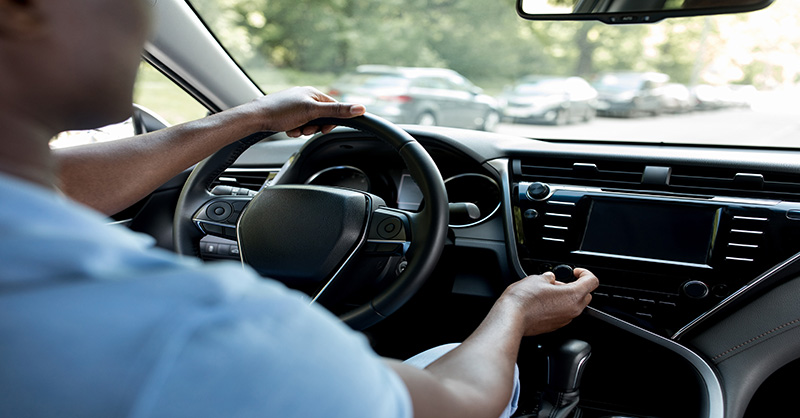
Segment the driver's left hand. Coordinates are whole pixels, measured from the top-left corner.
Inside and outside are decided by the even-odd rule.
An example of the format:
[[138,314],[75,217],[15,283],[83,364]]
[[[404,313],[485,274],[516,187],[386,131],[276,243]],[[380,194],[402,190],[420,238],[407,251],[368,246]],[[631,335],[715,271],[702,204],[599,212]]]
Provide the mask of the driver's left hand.
[[312,135],[318,132],[329,133],[335,126],[331,125],[319,126],[307,125],[310,121],[320,118],[349,118],[363,115],[366,110],[363,105],[357,104],[340,103],[329,96],[312,87],[296,87],[266,95],[240,106],[237,110],[251,113],[253,117],[262,119],[262,131],[284,132],[291,137],[298,137],[302,135]]

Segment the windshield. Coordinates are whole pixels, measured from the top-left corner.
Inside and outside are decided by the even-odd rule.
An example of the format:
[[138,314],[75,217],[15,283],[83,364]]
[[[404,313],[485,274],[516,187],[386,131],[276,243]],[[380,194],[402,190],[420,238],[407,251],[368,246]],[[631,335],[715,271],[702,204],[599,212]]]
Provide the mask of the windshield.
[[[764,10],[747,14],[673,19],[654,24],[609,26],[598,22],[530,22],[517,17],[512,0],[489,2],[481,0],[189,0],[221,42],[266,94],[295,85],[312,85],[341,99],[365,97],[340,93],[336,87],[343,80],[364,86],[386,87],[406,83],[401,77],[356,75],[358,66],[421,67],[453,70],[480,89],[459,93],[425,91],[425,100],[436,100],[436,95],[462,101],[462,117],[468,110],[479,112],[473,117],[448,120],[446,115],[423,109],[423,98],[405,92],[402,100],[385,107],[367,106],[368,110],[397,123],[432,123],[551,140],[618,141],[770,147],[800,147],[800,1],[781,0]],[[552,80],[520,86],[514,94],[531,96],[530,100],[507,98],[521,79],[540,76],[570,78],[582,94],[564,94],[561,100],[540,101],[532,96],[556,90]],[[488,125],[490,119],[500,123]]]

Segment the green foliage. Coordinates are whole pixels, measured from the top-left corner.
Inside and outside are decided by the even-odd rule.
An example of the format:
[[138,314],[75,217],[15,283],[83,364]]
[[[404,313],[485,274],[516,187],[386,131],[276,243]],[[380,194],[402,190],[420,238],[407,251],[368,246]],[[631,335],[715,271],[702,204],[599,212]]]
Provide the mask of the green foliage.
[[[713,66],[720,66],[714,55],[724,47],[724,41],[714,27],[702,18],[669,20],[655,25],[607,26],[598,22],[528,22],[515,15],[514,0],[191,0],[204,17],[214,19],[208,22],[235,58],[248,68],[258,68],[256,78],[295,72],[323,74],[324,80],[364,64],[444,67],[453,69],[472,79],[501,85],[528,74],[580,75],[589,78],[598,73],[611,70],[658,71],[668,73],[673,80],[685,83],[703,82],[704,71]],[[742,81],[758,80],[759,63],[740,63]],[[292,81],[279,76],[269,84],[280,85]],[[572,0],[552,0],[567,3]]]

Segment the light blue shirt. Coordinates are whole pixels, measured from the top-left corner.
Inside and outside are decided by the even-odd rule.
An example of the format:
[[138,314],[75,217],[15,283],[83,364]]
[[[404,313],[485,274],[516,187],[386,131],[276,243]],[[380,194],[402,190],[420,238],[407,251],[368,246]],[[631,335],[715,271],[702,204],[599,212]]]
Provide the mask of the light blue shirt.
[[412,417],[411,402],[404,384],[371,349],[363,336],[350,330],[325,310],[309,306],[298,294],[235,263],[206,264],[153,248],[153,239],[107,223],[106,219],[44,188],[0,174],[0,417],[223,417]]

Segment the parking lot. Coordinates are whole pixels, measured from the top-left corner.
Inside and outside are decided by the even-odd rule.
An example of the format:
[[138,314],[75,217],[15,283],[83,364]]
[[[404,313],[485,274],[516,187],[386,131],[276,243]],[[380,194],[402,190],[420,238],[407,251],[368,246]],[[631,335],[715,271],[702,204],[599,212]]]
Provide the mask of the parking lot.
[[764,107],[753,109],[729,109],[709,111],[699,111],[683,114],[633,118],[597,118],[588,123],[559,126],[502,123],[495,130],[499,133],[545,139],[588,139],[610,141],[654,142],[694,144],[719,144],[778,147],[800,147],[800,114],[787,108]]

